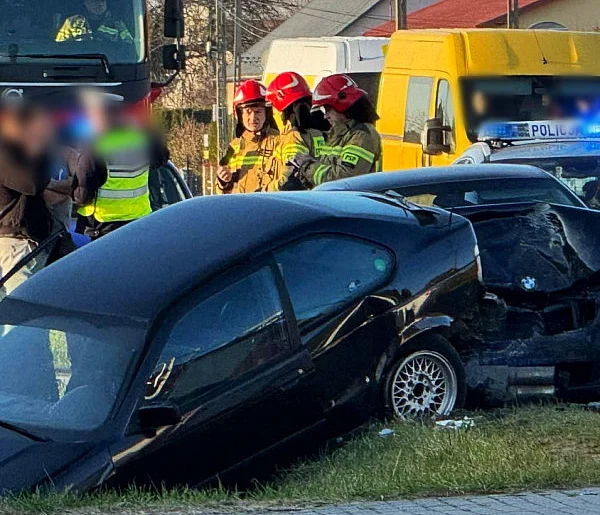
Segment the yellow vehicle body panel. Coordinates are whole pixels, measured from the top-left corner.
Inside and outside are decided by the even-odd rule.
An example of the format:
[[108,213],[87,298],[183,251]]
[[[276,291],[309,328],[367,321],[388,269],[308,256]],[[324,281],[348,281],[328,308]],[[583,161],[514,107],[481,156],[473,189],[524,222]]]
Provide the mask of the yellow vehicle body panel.
[[[380,119],[377,125],[383,140],[383,170],[387,171],[425,166],[450,164],[472,144],[466,134],[461,77],[543,76],[571,76],[600,77],[600,34],[579,32],[488,29],[455,29],[450,30],[430,30],[398,31],[392,37],[386,52],[378,99],[378,111]],[[406,111],[410,78],[419,78],[431,85],[431,94],[426,111],[427,118],[435,118],[440,82],[444,80],[449,87],[454,117],[454,127],[451,152],[433,156],[425,155],[413,129],[412,137],[406,139]]]

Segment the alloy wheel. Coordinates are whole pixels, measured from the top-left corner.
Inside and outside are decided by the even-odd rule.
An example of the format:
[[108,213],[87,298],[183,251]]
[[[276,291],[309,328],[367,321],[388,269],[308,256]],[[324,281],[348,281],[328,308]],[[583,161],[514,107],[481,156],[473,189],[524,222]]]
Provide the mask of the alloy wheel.
[[458,387],[456,372],[446,357],[434,351],[423,350],[412,353],[401,361],[392,377],[390,385],[392,406],[395,414],[402,419],[410,419],[428,417],[436,415],[448,415],[453,409],[456,403]]

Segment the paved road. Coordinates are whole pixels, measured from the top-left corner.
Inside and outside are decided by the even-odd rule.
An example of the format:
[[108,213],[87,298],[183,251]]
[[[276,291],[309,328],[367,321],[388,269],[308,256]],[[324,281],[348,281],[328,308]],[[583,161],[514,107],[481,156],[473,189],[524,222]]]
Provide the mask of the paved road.
[[512,514],[525,515],[600,514],[600,488],[556,492],[528,493],[513,495],[498,495],[424,499],[408,501],[355,503],[343,505],[323,507],[297,511],[282,512],[286,515],[451,515],[467,514],[488,515],[505,515]]
[[337,505],[325,505],[309,508],[287,508],[270,505],[263,507],[246,503],[223,505],[216,504],[209,507],[153,508],[126,510],[111,509],[106,511],[99,509],[67,510],[64,514],[73,515],[248,515],[463,515],[589,515],[600,515],[600,488],[507,495],[474,496],[420,499],[410,501],[360,502]]

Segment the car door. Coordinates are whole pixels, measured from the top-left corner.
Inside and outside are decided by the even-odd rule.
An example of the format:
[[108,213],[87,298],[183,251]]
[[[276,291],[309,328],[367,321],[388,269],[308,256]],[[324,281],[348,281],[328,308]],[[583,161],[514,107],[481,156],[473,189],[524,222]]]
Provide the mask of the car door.
[[446,166],[451,164],[456,154],[456,138],[455,109],[451,88],[448,80],[444,78],[438,80],[435,99],[435,111],[434,118],[440,119],[443,126],[451,127],[451,131],[444,133],[444,144],[448,146],[450,150],[435,156],[427,156],[427,164],[433,166]]
[[379,244],[355,236],[325,233],[312,235],[296,241],[278,250],[275,254],[275,259],[285,281],[299,326],[302,342],[311,353],[315,361],[316,371],[313,378],[318,384],[326,408],[334,405],[350,391],[358,392],[366,384],[365,379],[374,370],[381,355],[387,347],[393,334],[388,334],[389,327],[380,330],[372,325],[381,323],[377,317],[392,307],[394,302],[378,291],[392,277],[395,266],[395,256],[393,252]]
[[407,169],[421,167],[426,165],[422,145],[421,136],[427,121],[430,117],[430,111],[432,102],[434,83],[434,78],[425,76],[412,76],[409,80],[406,104],[405,109],[405,120],[402,150],[402,168]]
[[143,480],[193,483],[232,466],[274,445],[318,420],[316,393],[306,386],[313,369],[311,357],[300,345],[294,319],[275,263],[268,262],[250,270],[240,270],[206,288],[193,292],[171,309],[156,337],[165,344],[146,392],[144,406],[173,406],[180,412],[182,421],[158,434],[137,460],[122,467],[121,474],[139,482]]

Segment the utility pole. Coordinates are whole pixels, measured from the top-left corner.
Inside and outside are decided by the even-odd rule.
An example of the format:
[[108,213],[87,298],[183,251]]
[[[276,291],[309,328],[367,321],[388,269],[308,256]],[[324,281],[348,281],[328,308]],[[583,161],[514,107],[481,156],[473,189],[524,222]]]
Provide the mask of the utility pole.
[[235,0],[234,5],[234,40],[233,63],[233,70],[234,86],[237,86],[241,81],[241,32],[240,19],[242,18],[241,1],[239,0]]
[[507,17],[507,27],[510,29],[519,29],[519,11],[518,0],[508,0]]
[[408,29],[407,16],[407,0],[395,0],[395,12],[396,30],[404,30]]
[[228,131],[227,90],[226,57],[225,22],[225,13],[220,0],[215,0],[215,44],[216,48],[215,63],[216,95],[215,118],[217,126],[217,148],[220,160],[226,149],[228,144]]

